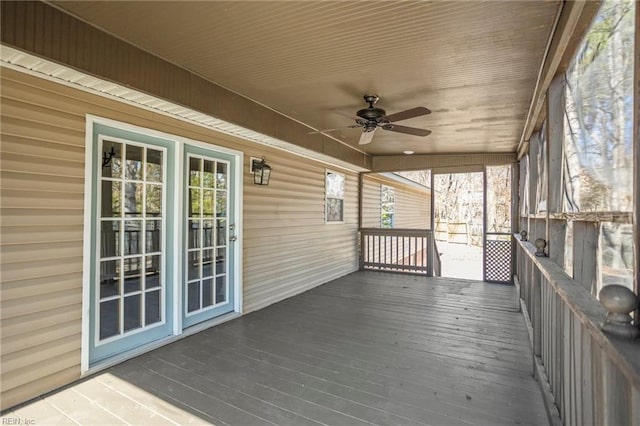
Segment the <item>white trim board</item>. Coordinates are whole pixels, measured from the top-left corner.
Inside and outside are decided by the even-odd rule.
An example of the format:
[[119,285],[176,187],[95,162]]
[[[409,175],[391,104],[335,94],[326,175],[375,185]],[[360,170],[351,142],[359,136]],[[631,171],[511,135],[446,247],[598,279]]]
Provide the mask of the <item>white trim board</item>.
[[[192,124],[263,145],[269,146],[335,167],[355,172],[365,172],[370,170],[299,146],[225,121],[189,108],[184,107],[151,95],[80,72],[76,70],[18,50],[5,45],[0,45],[0,66],[47,80],[130,105],[187,122]],[[364,162],[366,154],[362,154]]]

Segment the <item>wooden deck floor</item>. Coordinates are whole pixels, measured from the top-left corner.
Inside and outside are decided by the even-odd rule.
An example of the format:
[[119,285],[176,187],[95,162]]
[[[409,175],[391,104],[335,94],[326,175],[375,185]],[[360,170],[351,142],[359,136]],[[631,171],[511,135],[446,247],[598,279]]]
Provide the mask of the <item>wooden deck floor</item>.
[[539,388],[533,378],[529,345],[524,321],[516,309],[516,296],[514,287],[470,281],[420,277],[374,272],[357,272],[262,310],[192,336],[126,362],[57,393],[51,394],[4,416],[32,420],[37,424],[130,424],[153,425],[167,424],[290,425],[351,425],[374,424],[401,425],[454,425],[547,424]]

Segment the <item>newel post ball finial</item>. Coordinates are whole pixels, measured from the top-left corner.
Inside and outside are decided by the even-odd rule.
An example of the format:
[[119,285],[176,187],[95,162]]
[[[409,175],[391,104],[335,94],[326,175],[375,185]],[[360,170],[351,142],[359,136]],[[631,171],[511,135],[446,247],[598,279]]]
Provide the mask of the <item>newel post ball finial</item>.
[[522,230],[521,232],[520,230],[521,241],[529,241],[527,240],[528,232],[526,230]]
[[640,335],[640,330],[631,324],[632,320],[630,313],[634,311],[639,303],[638,296],[628,288],[621,285],[614,284],[603,287],[599,293],[599,299],[601,303],[607,311],[606,319],[601,328],[605,332],[621,337],[633,339]]
[[535,256],[542,257],[546,257],[547,255],[545,251],[547,244],[546,240],[542,238],[539,238],[535,240],[534,244],[536,248]]

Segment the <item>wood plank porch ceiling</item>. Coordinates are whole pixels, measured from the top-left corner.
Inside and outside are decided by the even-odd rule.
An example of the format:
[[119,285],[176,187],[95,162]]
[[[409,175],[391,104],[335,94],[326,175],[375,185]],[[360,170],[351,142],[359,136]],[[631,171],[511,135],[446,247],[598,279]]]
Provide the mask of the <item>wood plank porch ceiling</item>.
[[[53,2],[55,6],[175,64],[316,129],[336,128],[351,124],[357,110],[365,106],[361,96],[367,92],[381,95],[379,106],[391,113],[420,105],[433,109],[431,115],[401,122],[406,125],[431,129],[434,134],[423,138],[378,130],[373,142],[362,149],[371,155],[396,155],[410,149],[418,154],[481,152],[494,153],[515,152],[521,134],[545,48],[560,1],[403,2],[247,1],[183,2]],[[357,147],[359,128],[330,133],[333,137]]]
[[11,412],[7,416],[35,420],[36,424],[202,424],[310,424],[495,425],[508,424],[541,425],[547,422],[540,391],[531,374],[531,353],[525,323],[517,308],[516,288],[473,281],[421,277],[375,272],[356,272],[280,303],[187,338],[124,363],[79,384]]

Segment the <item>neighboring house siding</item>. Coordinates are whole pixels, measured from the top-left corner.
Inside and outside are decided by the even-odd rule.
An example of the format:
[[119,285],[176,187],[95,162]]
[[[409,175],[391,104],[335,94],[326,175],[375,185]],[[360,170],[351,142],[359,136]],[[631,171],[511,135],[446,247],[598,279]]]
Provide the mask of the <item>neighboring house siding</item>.
[[368,174],[364,177],[363,184],[363,228],[371,227],[376,228],[381,226],[381,185],[385,185],[393,188],[395,197],[395,207],[394,228],[430,229],[430,191],[428,188],[420,189],[413,186],[407,185],[379,174]]
[[[244,312],[258,309],[353,271],[357,269],[356,233],[357,229],[357,174],[345,171],[345,224],[324,224],[324,165],[304,158],[228,136],[155,113],[11,70],[3,68],[1,85],[2,117],[1,126],[0,195],[2,212],[0,241],[1,295],[1,364],[2,410],[80,378],[81,342],[84,196],[85,114],[91,114],[238,150],[245,153],[244,176],[244,293]],[[270,186],[254,186],[248,170],[250,156],[265,156],[273,171]]]
[[381,181],[377,179],[373,179],[370,175],[366,174],[363,180],[363,191],[362,226],[365,228],[377,228],[381,226]]

